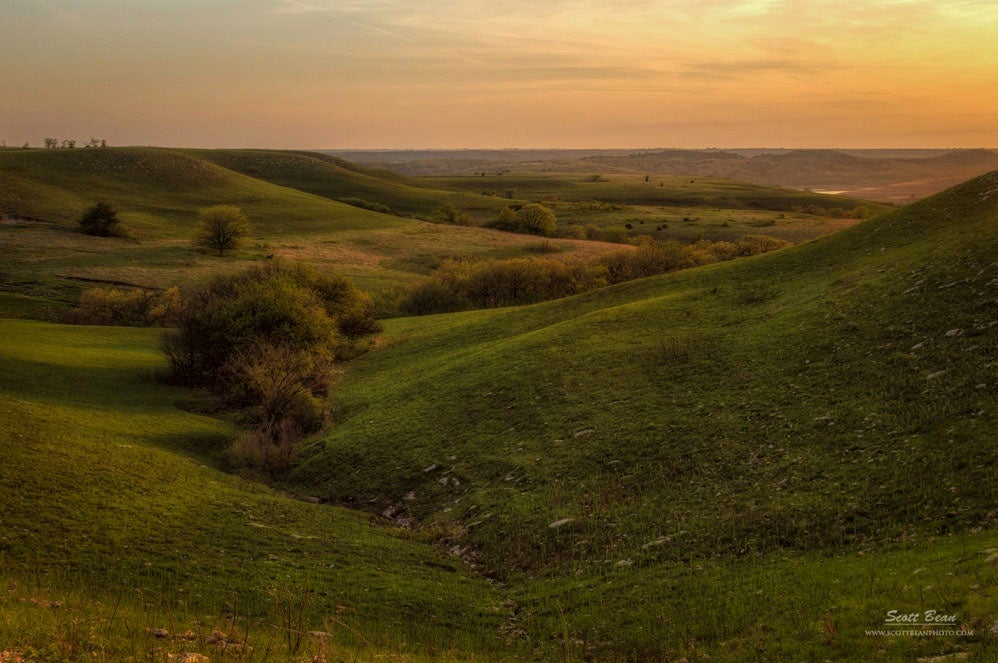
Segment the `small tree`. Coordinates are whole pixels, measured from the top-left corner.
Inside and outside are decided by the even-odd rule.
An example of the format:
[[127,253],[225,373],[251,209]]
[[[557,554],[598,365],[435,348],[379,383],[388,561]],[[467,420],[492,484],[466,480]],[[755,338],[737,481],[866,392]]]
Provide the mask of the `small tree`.
[[58,148],[59,144],[59,140],[55,138],[47,137],[43,139],[44,148],[49,149],[53,149]]
[[251,226],[249,220],[239,207],[232,205],[216,205],[211,207],[200,209],[193,239],[195,245],[202,246],[217,250],[220,257],[227,250],[236,248],[242,238],[251,232]]
[[126,234],[118,218],[116,209],[109,203],[105,201],[98,201],[84,211],[78,220],[82,231],[89,235],[105,237],[122,237]]

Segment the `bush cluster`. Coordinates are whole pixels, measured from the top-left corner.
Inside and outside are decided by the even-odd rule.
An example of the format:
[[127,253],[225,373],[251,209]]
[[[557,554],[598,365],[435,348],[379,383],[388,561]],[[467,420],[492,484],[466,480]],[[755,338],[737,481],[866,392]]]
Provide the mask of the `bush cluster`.
[[434,272],[429,280],[409,293],[403,300],[401,307],[404,312],[414,314],[449,312],[478,308],[488,308],[533,303],[583,292],[606,284],[605,271],[601,266],[580,261],[570,261],[554,259],[521,258],[499,261],[475,262],[464,260],[448,260]]
[[358,338],[381,329],[373,316],[373,299],[342,278],[322,274],[308,266],[276,260],[238,274],[219,277],[209,284],[186,293],[174,329],[165,333],[160,344],[169,361],[169,380],[182,385],[208,388],[228,407],[240,409],[256,427],[251,437],[279,447],[321,427],[326,419],[325,398],[328,394],[332,363],[350,349]]
[[509,206],[500,211],[498,219],[492,222],[489,227],[506,231],[547,236],[554,236],[556,232],[556,217],[552,210],[540,204],[533,203],[531,204]]
[[676,241],[658,242],[649,240],[632,249],[622,249],[591,259],[531,258],[476,262],[464,260],[449,260],[431,274],[430,278],[403,297],[400,307],[404,313],[416,315],[534,303],[576,294],[607,285],[743,256],[753,255],[789,246],[789,242],[764,235],[746,235],[734,242],[713,242],[705,239],[692,244],[682,244]]
[[174,287],[163,291],[155,291],[143,289],[127,289],[95,288],[82,291],[78,304],[67,315],[67,322],[74,324],[99,325],[168,327],[177,322],[181,308],[181,294],[178,288]]

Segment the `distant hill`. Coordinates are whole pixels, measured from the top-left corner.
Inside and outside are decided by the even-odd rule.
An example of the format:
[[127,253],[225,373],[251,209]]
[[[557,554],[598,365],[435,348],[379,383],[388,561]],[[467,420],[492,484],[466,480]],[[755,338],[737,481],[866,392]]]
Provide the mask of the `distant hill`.
[[351,152],[338,154],[410,175],[467,175],[479,172],[493,173],[502,171],[548,173],[590,172],[719,177],[755,183],[821,190],[848,191],[851,195],[895,202],[924,197],[969,178],[998,168],[998,152],[984,149],[954,150],[768,150],[764,149],[726,150],[696,150],[656,149],[627,151],[617,150],[593,151],[591,155],[582,151],[441,151]]

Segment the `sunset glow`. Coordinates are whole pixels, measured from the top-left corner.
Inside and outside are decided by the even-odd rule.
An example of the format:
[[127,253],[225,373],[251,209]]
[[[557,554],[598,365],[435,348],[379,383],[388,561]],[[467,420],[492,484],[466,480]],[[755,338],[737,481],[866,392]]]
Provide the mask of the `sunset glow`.
[[0,10],[5,52],[0,64],[0,135],[8,144],[39,143],[44,136],[105,138],[113,144],[285,148],[762,146],[785,147],[998,146],[998,1],[874,0],[867,2],[760,0],[649,1],[645,2],[396,0],[6,0]]

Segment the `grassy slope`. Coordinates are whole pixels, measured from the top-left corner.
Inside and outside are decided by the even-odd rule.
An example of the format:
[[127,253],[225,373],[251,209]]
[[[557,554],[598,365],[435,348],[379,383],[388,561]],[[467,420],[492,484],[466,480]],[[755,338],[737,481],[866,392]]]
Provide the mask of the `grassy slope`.
[[483,221],[492,219],[504,205],[500,200],[479,195],[427,188],[426,183],[385,171],[363,168],[328,155],[318,153],[284,152],[265,150],[187,150],[191,154],[238,172],[276,184],[332,199],[357,198],[386,205],[397,214],[432,218],[443,205],[450,202]]
[[120,205],[122,220],[140,236],[148,234],[160,238],[188,238],[193,225],[196,209],[209,204],[224,203],[239,205],[255,223],[255,236],[278,237],[282,235],[306,235],[329,229],[364,229],[403,224],[401,220],[346,205],[242,175],[178,151],[155,148],[113,148],[90,150],[44,150],[0,152],[0,165],[3,175],[0,203],[6,211],[72,226],[81,210],[98,198],[106,198]]
[[[338,616],[380,647],[419,650],[494,646],[498,633],[498,600],[492,591],[461,568],[458,562],[394,529],[372,524],[362,515],[293,500],[216,470],[215,450],[225,445],[232,431],[225,422],[179,410],[173,404],[192,394],[157,383],[150,374],[162,363],[152,330],[60,326],[29,321],[0,320],[0,451],[0,576],[12,584],[0,596],[0,650],[49,647],[61,614],[32,618],[26,598],[68,601],[90,621],[122,597],[121,613],[137,633],[170,622],[181,632],[205,618],[217,629],[227,613],[241,617],[240,628],[254,624],[263,642],[275,639],[270,591],[311,591],[313,604],[301,625],[316,630],[334,629],[337,640],[357,643],[357,638],[324,620]],[[80,644],[79,655],[103,646],[106,660],[124,660],[135,645],[135,637],[115,639],[94,631]]]
[[[991,526],[995,515],[995,366],[998,175],[992,174],[878,220],[777,254],[655,278],[532,307],[392,322],[386,334],[387,347],[359,362],[338,389],[338,427],[309,449],[293,485],[336,502],[387,509],[432,523],[449,545],[468,546],[485,570],[507,581],[532,605],[572,572],[581,588],[626,571],[590,601],[599,625],[580,621],[585,610],[564,615],[572,637],[599,648],[662,649],[681,640],[689,619],[631,630],[633,600],[645,601],[650,615],[669,612],[668,586],[679,595],[704,596],[686,576],[693,564],[725,567],[738,577],[755,578],[757,564],[773,564],[784,580],[770,589],[808,604],[797,587],[818,583],[839,600],[862,602],[867,612],[847,616],[855,623],[875,624],[872,591],[859,597],[821,577],[820,555],[836,555],[829,568],[846,568],[858,550],[877,559],[855,571],[876,584],[902,572],[905,550],[969,563],[971,577],[990,567],[974,556],[995,536],[967,544],[934,542],[934,538]],[[792,646],[784,624],[773,643],[750,614],[739,629],[697,633],[711,650],[724,649],[728,635],[745,647],[758,635],[770,646]],[[883,644],[851,632],[825,644],[809,622],[803,652],[847,657]],[[977,583],[977,591],[949,586],[948,600],[977,620],[995,619],[995,595]],[[898,656],[964,644],[926,640],[893,643]],[[842,604],[817,598],[811,609],[846,620]],[[802,580],[785,569],[810,568]]]

